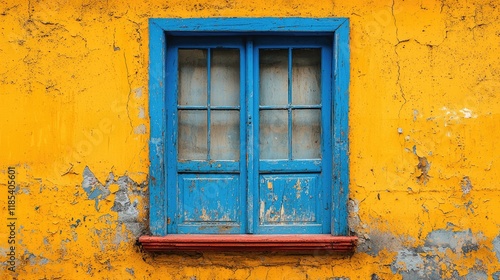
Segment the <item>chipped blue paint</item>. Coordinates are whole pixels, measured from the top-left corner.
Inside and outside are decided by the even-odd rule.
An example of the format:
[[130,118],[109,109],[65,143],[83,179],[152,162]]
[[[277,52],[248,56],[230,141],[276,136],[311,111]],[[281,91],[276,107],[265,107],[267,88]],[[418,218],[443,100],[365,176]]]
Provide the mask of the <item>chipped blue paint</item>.
[[334,54],[334,78],[332,87],[334,91],[333,104],[334,123],[333,124],[333,170],[332,209],[333,213],[332,218],[332,233],[335,235],[348,235],[347,214],[349,175],[348,119],[349,105],[349,89],[350,67],[349,60],[350,56],[349,45],[349,21],[347,18],[338,28],[334,34],[334,40],[333,44]]

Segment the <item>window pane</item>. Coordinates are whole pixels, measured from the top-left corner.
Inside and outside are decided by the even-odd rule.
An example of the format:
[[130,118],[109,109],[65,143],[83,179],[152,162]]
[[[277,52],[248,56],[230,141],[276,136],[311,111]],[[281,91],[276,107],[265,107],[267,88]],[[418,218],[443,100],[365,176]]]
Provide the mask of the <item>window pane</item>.
[[321,49],[292,49],[292,103],[298,105],[312,105],[321,104],[321,93],[320,89],[321,81]]
[[268,110],[260,112],[260,159],[288,159],[288,112],[284,110]]
[[178,105],[207,105],[207,50],[193,49],[179,49],[178,53],[179,73],[179,82]]
[[178,156],[179,160],[207,160],[207,111],[195,111],[183,110],[179,112],[178,121],[179,125],[178,140]]
[[292,159],[304,159],[321,158],[321,110],[292,110]]
[[288,49],[274,50],[260,50],[259,54],[260,88],[260,105],[284,105],[288,104]]
[[211,111],[211,152],[211,160],[239,160],[239,140],[240,142],[239,124],[240,124],[238,111]]
[[216,106],[239,106],[240,88],[240,53],[238,49],[215,49],[212,51],[211,72],[211,105]]

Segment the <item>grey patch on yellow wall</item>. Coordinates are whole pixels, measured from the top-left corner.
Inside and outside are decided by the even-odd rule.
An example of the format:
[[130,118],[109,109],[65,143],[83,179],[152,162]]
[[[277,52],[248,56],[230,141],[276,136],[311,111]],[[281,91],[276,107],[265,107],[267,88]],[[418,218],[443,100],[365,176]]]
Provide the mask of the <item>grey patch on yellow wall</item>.
[[383,250],[391,251],[392,252],[396,252],[402,249],[404,243],[411,242],[415,240],[408,240],[412,238],[401,236],[395,236],[389,232],[385,232],[376,230],[371,230],[368,234],[364,234],[360,236],[360,243],[358,246],[357,251],[366,253],[372,256],[376,256]]
[[469,194],[473,187],[470,178],[468,176],[464,176],[461,182],[461,186],[463,194],[464,195]]
[[137,134],[146,134],[146,126],[143,124],[141,124],[137,126],[134,129],[134,133]]
[[86,166],[83,172],[83,177],[82,186],[87,195],[88,199],[95,201],[95,207],[98,212],[99,210],[99,201],[107,197],[110,193],[109,188],[108,190],[110,180],[107,180],[108,184],[105,186],[99,182],[91,170]]
[[500,262],[500,235],[498,235],[493,241],[493,249],[499,262]]
[[137,208],[138,204],[138,200],[131,201],[129,197],[130,193],[141,189],[141,185],[138,184],[129,178],[130,177],[122,176],[115,181],[119,186],[119,190],[115,194],[115,199],[114,204],[111,210],[118,213],[118,221],[125,224],[128,230],[132,232],[135,237],[137,237],[141,235],[145,229],[144,223],[139,222],[139,212]]
[[[456,269],[452,259],[446,255],[442,257],[437,253],[443,253],[450,249],[457,257],[463,257],[470,253],[479,249],[478,240],[484,238],[481,234],[473,235],[471,231],[436,230],[428,234],[424,246],[413,248],[404,248],[398,251],[398,254],[391,266],[391,272],[400,274],[404,280],[429,279],[427,280],[442,279],[487,279],[487,275],[484,271],[476,270],[470,270],[468,274],[461,277]],[[448,278],[444,278],[447,272],[449,275],[451,271],[451,276]]]
[[145,197],[146,183],[140,183],[135,182],[127,176],[121,176],[116,178],[112,172],[110,172],[105,185],[100,182],[89,168],[85,167],[83,174],[83,179],[82,186],[86,193],[89,200],[95,200],[95,208],[98,212],[100,211],[99,204],[100,201],[107,198],[110,194],[109,186],[116,183],[119,187],[119,190],[115,192],[115,196],[114,203],[111,210],[118,213],[118,226],[125,224],[126,228],[136,237],[140,236],[145,230],[146,221],[140,221],[138,207],[138,200],[131,201],[130,196],[132,194],[139,196]]
[[348,220],[349,230],[353,233],[357,231],[361,224],[361,221],[358,213],[359,211],[359,201],[355,199],[349,199],[348,206]]
[[424,246],[424,250],[436,249],[440,252],[444,252],[446,248],[450,249],[455,253],[460,253],[464,254],[468,253],[472,251],[478,251],[478,246],[477,239],[470,230],[464,231],[456,231],[456,232],[449,230],[437,230],[432,232],[428,235]]

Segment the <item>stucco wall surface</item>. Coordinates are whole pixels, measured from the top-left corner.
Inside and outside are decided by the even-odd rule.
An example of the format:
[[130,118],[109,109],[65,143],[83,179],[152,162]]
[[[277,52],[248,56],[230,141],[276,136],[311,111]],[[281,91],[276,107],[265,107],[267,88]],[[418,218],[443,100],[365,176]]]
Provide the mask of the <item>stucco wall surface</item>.
[[[500,1],[432,1],[244,0],[98,1],[92,0],[26,1],[2,0],[0,7],[0,279],[409,279],[500,279],[500,26]],[[148,231],[148,151],[149,129],[148,96],[148,20],[152,17],[349,17],[351,26],[350,144],[350,181],[349,222],[351,231],[361,239],[353,256],[210,253],[153,255],[141,251],[135,239]],[[10,224],[15,221],[15,271],[9,270]],[[9,166],[15,171],[15,210],[9,209]]]

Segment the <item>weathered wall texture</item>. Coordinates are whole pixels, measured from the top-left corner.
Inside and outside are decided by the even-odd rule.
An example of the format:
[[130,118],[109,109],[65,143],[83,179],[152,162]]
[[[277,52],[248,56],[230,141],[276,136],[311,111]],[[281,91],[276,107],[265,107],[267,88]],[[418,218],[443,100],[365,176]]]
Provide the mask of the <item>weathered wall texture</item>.
[[[469,1],[370,1],[238,0],[107,1],[81,0],[27,1],[3,0],[0,4],[0,266],[1,278],[38,279],[278,279],[500,279],[500,25],[500,1]],[[134,240],[143,232],[147,232],[148,198],[148,18],[155,17],[349,17],[351,21],[350,152],[350,228],[362,241],[352,257],[304,255],[240,254],[200,254],[152,255],[142,252]],[[8,271],[8,166],[16,168],[16,272]]]

